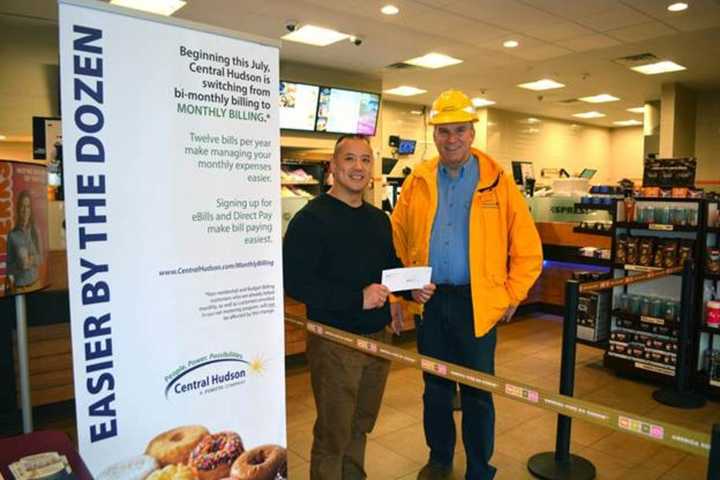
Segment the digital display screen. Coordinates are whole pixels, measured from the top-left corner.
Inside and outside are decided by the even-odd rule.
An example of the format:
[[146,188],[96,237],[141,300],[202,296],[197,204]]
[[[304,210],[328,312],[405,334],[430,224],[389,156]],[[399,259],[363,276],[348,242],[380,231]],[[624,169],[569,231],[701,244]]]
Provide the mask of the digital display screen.
[[414,154],[416,145],[416,141],[408,139],[401,139],[398,148],[398,154],[405,155],[409,155]]
[[373,136],[375,133],[380,101],[380,96],[374,93],[354,91],[328,87],[321,87],[320,92],[315,130],[319,132],[357,134]]
[[320,87],[306,84],[280,81],[280,93],[279,97],[280,107],[280,128],[307,131],[314,131],[316,118],[318,97]]

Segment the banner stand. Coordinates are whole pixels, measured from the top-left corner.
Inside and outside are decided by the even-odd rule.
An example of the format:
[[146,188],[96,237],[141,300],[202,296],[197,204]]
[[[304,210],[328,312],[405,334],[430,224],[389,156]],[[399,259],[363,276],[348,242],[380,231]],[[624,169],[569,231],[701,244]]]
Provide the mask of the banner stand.
[[17,344],[18,364],[20,395],[20,404],[22,412],[22,423],[23,433],[29,433],[33,431],[32,408],[30,389],[28,347],[27,324],[27,316],[26,299],[24,294],[15,295],[16,318]]

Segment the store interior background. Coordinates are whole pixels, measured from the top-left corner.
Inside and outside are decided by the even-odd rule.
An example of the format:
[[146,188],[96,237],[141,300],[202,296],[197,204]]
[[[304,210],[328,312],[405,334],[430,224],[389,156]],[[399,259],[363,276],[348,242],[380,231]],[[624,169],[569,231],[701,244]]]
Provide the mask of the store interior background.
[[[574,174],[585,168],[598,169],[592,183],[613,184],[624,178],[641,181],[645,150],[654,142],[661,156],[696,156],[698,161],[697,185],[708,190],[720,191],[720,20],[720,2],[713,0],[690,2],[691,8],[681,15],[669,14],[661,0],[401,0],[398,18],[383,18],[378,9],[385,3],[374,0],[279,0],[266,2],[195,0],[178,12],[177,17],[274,38],[283,36],[288,18],[364,35],[364,45],[356,47],[345,42],[323,49],[284,42],[281,52],[280,79],[377,92],[405,83],[428,89],[425,95],[405,98],[383,94],[376,135],[371,140],[378,159],[393,155],[388,143],[389,135],[418,140],[416,153],[401,160],[395,170],[437,155],[424,114],[437,93],[453,86],[497,102],[494,106],[480,109],[475,145],[499,161],[508,171],[512,160],[532,161],[536,172],[544,168],[564,168]],[[0,10],[0,159],[32,160],[32,116],[59,117],[59,87],[57,13],[53,1],[2,0]],[[507,327],[505,336],[515,367],[503,369],[503,375],[552,388],[559,360],[559,318],[542,316]],[[34,405],[48,405],[72,399],[71,357],[67,319],[30,330]],[[595,449],[594,461],[625,444],[646,456],[631,466],[619,462],[615,475],[600,478],[636,478],[625,475],[631,468],[655,462],[651,478],[701,478],[702,462],[651,449],[627,437],[580,427],[581,448]],[[616,407],[652,413],[651,404],[638,399],[651,393],[652,387],[617,381],[593,397],[593,389],[611,376],[606,371],[579,378],[580,394]],[[287,382],[297,406],[289,406],[291,441],[307,443],[313,407],[305,373],[291,366]],[[417,408],[401,406],[420,396],[420,385],[410,372],[394,371],[389,396],[390,421],[421,436],[421,425],[400,423],[401,415],[418,416]],[[336,136],[285,131],[281,132],[282,158],[328,159]],[[687,70],[647,78],[611,61],[617,58],[647,52],[687,65]],[[534,422],[552,436],[553,416],[532,413],[503,401],[507,417],[507,444],[523,444],[522,429]],[[391,70],[384,67],[432,51],[441,51],[466,60],[464,64],[437,70]],[[540,94],[516,88],[517,83],[550,77],[569,85],[565,88]],[[48,297],[67,289],[62,254],[51,256],[53,285]],[[606,91],[622,98],[614,104],[593,105],[566,101]],[[720,419],[720,408],[714,403],[711,412],[683,419],[688,428],[698,428]],[[624,110],[649,104],[644,126],[614,127],[612,121],[644,118]],[[589,110],[609,111],[607,118],[596,120],[573,119],[573,113]],[[304,351],[304,341],[293,331],[288,332],[289,354]],[[519,453],[499,447],[514,472],[521,472]],[[581,346],[580,364],[598,363],[597,352]],[[503,51],[502,40],[518,37],[522,46],[514,52]],[[376,446],[398,434],[383,422]],[[671,410],[654,411],[666,421],[680,421]],[[384,192],[375,187],[369,197],[378,205]],[[531,351],[519,339],[524,336],[538,348]],[[535,366],[542,375],[522,374]],[[143,72],[137,72],[138,88],[142,88]],[[375,163],[375,177],[380,180],[380,162]],[[684,461],[687,468],[668,474]],[[52,308],[56,300],[49,299],[44,308]],[[562,291],[560,280],[552,288]]]

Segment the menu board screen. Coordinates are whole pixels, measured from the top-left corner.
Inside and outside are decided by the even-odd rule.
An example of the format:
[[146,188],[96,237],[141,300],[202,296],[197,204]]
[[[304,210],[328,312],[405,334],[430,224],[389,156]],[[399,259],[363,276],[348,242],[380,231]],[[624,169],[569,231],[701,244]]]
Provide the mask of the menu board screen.
[[354,91],[328,87],[320,87],[318,110],[315,128],[318,132],[359,134],[371,136],[375,134],[380,100],[380,96],[374,93]]
[[315,125],[319,88],[318,86],[299,83],[280,81],[280,93],[279,97],[280,107],[280,128],[307,131],[314,131]]

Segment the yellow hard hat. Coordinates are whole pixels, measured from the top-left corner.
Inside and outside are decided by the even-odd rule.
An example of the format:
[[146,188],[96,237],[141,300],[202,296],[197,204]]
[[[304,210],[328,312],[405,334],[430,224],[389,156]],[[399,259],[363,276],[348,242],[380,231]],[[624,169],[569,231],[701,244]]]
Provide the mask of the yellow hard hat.
[[430,117],[429,124],[434,125],[456,123],[474,122],[478,121],[478,116],[474,107],[469,97],[464,93],[458,90],[451,89],[443,92],[440,95],[433,103],[430,113]]

